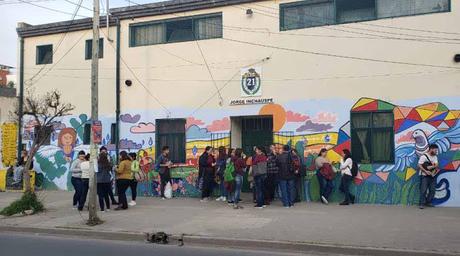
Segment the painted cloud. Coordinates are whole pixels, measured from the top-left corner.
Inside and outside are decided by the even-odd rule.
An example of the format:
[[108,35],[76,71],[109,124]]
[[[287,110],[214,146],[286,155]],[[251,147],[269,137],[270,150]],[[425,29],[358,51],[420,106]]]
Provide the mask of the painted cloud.
[[196,125],[192,125],[187,129],[186,134],[187,139],[208,139],[211,137],[211,133],[205,128],[201,128]]
[[136,126],[132,126],[130,129],[131,133],[154,133],[155,131],[155,125],[152,123],[147,123],[141,122]]
[[303,122],[309,119],[310,119],[309,116],[301,114],[302,113],[298,113],[291,111],[287,111],[286,114],[286,121],[289,122]]
[[124,114],[120,116],[120,120],[123,122],[128,123],[134,123],[132,124],[139,122],[139,121],[141,117],[139,114],[137,114],[133,116],[130,114]]
[[227,117],[224,118],[220,120],[214,120],[211,124],[206,127],[210,132],[221,131],[226,131],[230,130],[230,119]]
[[321,123],[333,123],[337,122],[337,114],[328,112],[320,112],[312,119],[314,122]]
[[314,132],[323,132],[333,128],[334,127],[330,124],[316,123],[310,120],[307,120],[303,125],[296,129],[296,132],[301,132],[305,131]]
[[188,117],[186,121],[186,129],[187,129],[192,126],[194,125],[199,126],[201,126],[205,124],[202,120],[196,119],[193,117]]

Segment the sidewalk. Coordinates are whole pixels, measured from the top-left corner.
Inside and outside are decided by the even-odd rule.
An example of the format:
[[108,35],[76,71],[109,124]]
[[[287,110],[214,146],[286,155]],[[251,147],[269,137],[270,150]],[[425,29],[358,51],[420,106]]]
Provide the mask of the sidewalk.
[[[61,228],[84,229],[112,232],[163,232],[174,235],[187,234],[197,236],[257,240],[302,242],[377,248],[389,248],[399,250],[438,251],[460,253],[460,208],[433,208],[420,210],[416,207],[365,205],[342,206],[334,205],[323,205],[316,203],[301,203],[290,209],[283,209],[278,201],[265,209],[254,209],[249,202],[243,203],[244,209],[235,210],[221,202],[200,203],[198,199],[180,198],[164,201],[154,198],[138,197],[137,205],[126,211],[114,211],[98,214],[106,223],[95,227],[85,226],[83,218],[87,218],[87,210],[82,213],[83,217],[70,206],[72,193],[59,191],[45,191],[38,194],[44,198],[48,211],[42,214],[24,217],[0,218],[0,226],[11,226],[31,228]],[[0,209],[22,194],[20,193],[0,193]]]

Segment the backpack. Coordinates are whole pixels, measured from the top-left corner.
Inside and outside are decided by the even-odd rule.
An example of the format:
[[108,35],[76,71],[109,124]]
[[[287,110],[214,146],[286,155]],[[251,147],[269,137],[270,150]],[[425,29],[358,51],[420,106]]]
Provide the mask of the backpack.
[[233,162],[229,161],[231,162],[227,163],[224,173],[224,181],[227,182],[232,182],[234,180],[234,176],[235,168]]
[[131,171],[135,173],[135,172],[139,172],[140,170],[140,165],[138,160],[133,160],[131,164]]
[[359,169],[358,165],[356,161],[352,160],[352,166],[351,171],[352,177],[356,177],[358,173]]
[[327,180],[333,180],[335,177],[335,173],[333,169],[331,164],[327,163],[324,163],[320,169],[320,174]]

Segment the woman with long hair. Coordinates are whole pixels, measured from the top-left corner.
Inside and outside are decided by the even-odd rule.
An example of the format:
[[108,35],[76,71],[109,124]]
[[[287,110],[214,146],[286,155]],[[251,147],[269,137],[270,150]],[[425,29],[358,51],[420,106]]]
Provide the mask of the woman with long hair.
[[264,208],[265,206],[264,192],[265,182],[267,175],[267,159],[264,147],[258,146],[254,149],[256,154],[252,162],[252,173],[254,177],[255,188],[256,198],[256,205],[253,207],[260,208]]
[[233,162],[235,170],[235,185],[233,197],[231,202],[228,203],[233,203],[234,210],[235,209],[241,208],[238,204],[240,200],[241,191],[243,183],[243,177],[245,172],[246,166],[246,162],[244,158],[243,150],[241,148],[237,148],[234,153]]
[[216,176],[219,178],[220,182],[219,186],[220,192],[220,197],[217,198],[216,201],[221,201],[225,202],[227,199],[227,191],[225,187],[224,178],[224,173],[226,168],[227,160],[227,155],[226,150],[224,146],[220,146],[218,149],[218,153],[216,163]]
[[[111,189],[111,175],[112,165],[109,160],[107,153],[102,152],[104,153],[100,153],[98,160],[98,171],[96,175],[97,185],[97,195],[98,193],[99,204],[101,211],[110,211],[110,203],[109,192]],[[104,210],[104,200],[106,208]]]
[[127,152],[125,151],[121,151],[120,154],[120,162],[116,169],[116,181],[119,200],[119,206],[114,210],[125,210],[129,207],[128,206],[126,195],[126,191],[128,188],[130,184],[131,180],[131,160]]
[[339,204],[342,205],[349,205],[350,203],[354,204],[355,196],[351,194],[350,190],[350,186],[353,179],[352,172],[353,165],[353,161],[351,153],[348,149],[344,149],[343,152],[343,159],[341,159],[340,169],[342,176],[341,180],[340,191],[345,194],[345,198],[343,202]]
[[333,190],[334,186],[333,181],[335,175],[330,161],[327,157],[327,148],[322,148],[319,153],[315,161],[315,166],[317,170],[317,176],[320,188],[320,198],[322,203],[328,204],[329,197]]

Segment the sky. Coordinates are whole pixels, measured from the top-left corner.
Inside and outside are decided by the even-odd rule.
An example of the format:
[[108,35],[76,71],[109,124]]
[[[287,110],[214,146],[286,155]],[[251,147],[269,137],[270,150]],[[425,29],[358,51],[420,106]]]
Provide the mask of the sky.
[[[16,32],[17,22],[23,22],[34,25],[60,21],[71,20],[73,14],[77,6],[78,0],[0,0],[0,64],[17,67],[17,55],[18,37]],[[79,10],[78,15],[90,17],[93,13],[85,8],[92,9],[93,4],[93,0],[83,0],[82,6]],[[110,0],[110,8],[126,6],[130,5],[129,0]],[[135,0],[134,3],[141,4],[154,2],[158,2],[161,0]],[[101,0],[102,2],[100,6],[102,15],[106,12],[106,0]],[[59,10],[61,12],[52,11],[38,6]],[[85,17],[76,17],[80,19]]]

